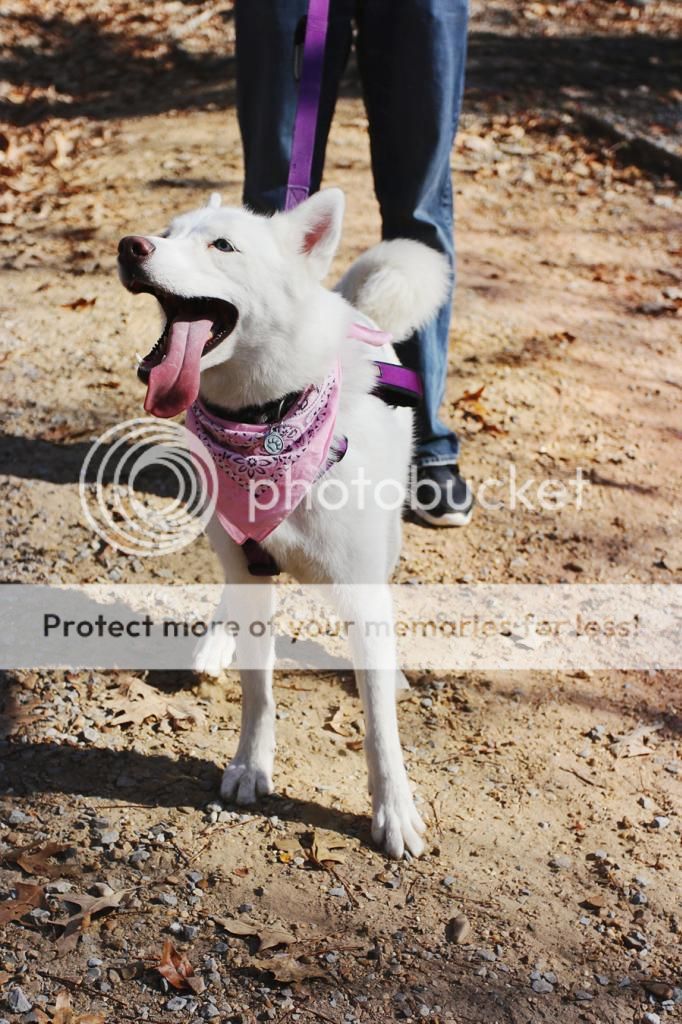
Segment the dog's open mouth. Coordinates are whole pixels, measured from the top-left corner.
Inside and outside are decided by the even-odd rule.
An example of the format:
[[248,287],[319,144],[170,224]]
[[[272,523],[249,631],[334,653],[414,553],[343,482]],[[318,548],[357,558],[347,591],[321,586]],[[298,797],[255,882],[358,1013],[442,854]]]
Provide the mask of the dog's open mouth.
[[160,417],[171,417],[187,409],[196,399],[199,393],[200,363],[202,356],[213,349],[232,333],[237,322],[238,312],[235,306],[226,301],[213,298],[184,298],[145,287],[133,286],[130,290],[151,292],[160,301],[166,316],[166,324],[160,337],[151,350],[138,364],[138,376],[147,386],[147,394],[144,405],[146,411]]

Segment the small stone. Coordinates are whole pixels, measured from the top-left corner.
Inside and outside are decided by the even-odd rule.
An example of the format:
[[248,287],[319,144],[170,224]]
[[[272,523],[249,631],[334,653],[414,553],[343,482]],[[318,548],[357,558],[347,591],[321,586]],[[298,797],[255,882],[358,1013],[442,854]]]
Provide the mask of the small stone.
[[584,1002],[590,1001],[594,998],[593,993],[586,990],[577,990],[574,995],[575,1001]]
[[630,903],[634,905],[643,905],[647,904],[648,900],[645,894],[635,889],[630,896]]
[[652,1012],[645,1012],[642,1017],[642,1024],[660,1024],[661,1020],[659,1014]]
[[249,903],[244,903],[238,906],[238,912],[241,914],[247,914],[253,912],[253,905]]
[[591,727],[586,736],[591,740],[596,741],[602,738],[606,731],[606,726],[602,724]]
[[111,846],[116,844],[120,838],[120,832],[114,829],[110,829],[98,833],[97,839],[102,846]]
[[637,875],[633,878],[636,884],[642,887],[646,887],[651,884],[650,880],[645,876]]
[[178,902],[178,898],[174,894],[168,893],[160,893],[155,902],[158,902],[166,906],[172,907],[176,906]]
[[14,826],[23,824],[29,821],[31,818],[19,809],[13,809],[10,813],[7,819],[8,825]]
[[178,921],[173,921],[169,926],[169,931],[174,935],[178,936],[184,933],[184,925]]
[[10,1010],[15,1013],[27,1013],[33,1008],[33,1004],[28,999],[22,988],[16,986],[10,989],[7,998],[7,1004]]
[[201,1015],[204,1019],[208,1020],[213,1019],[219,1016],[220,1012],[218,1008],[212,1003],[208,1003],[201,1011]]
[[632,930],[623,938],[623,942],[626,947],[637,951],[641,951],[647,947],[647,940],[645,935],[636,930]]
[[194,941],[198,936],[200,932],[200,927],[193,925],[184,925],[184,937],[186,941]]
[[488,962],[495,962],[497,958],[496,954],[492,951],[482,949],[477,950],[477,955],[479,958]]
[[166,1004],[166,1009],[172,1012],[176,1012],[185,1009],[188,1001],[186,998],[178,997],[172,997]]
[[429,709],[433,706],[433,700],[427,697],[421,699],[420,704],[422,708]]
[[446,876],[441,883],[448,888],[452,888],[456,884],[456,880],[454,876]]
[[47,893],[62,894],[69,892],[72,888],[72,883],[65,880],[60,880],[47,884],[45,887]]
[[601,975],[597,974],[599,975],[595,975],[595,979],[600,986],[604,987],[609,984],[609,977],[605,975]]
[[646,810],[653,810],[654,806],[654,801],[650,798],[646,796],[640,796],[638,800],[639,806]]
[[103,962],[100,958],[96,957],[92,957],[87,960],[87,967],[98,967],[102,966]]
[[83,739],[90,743],[96,743],[100,738],[100,734],[95,728],[91,727],[85,727],[82,731],[81,736],[82,734]]
[[663,765],[664,770],[670,774],[677,776],[682,773],[682,762],[676,761],[672,761],[667,763]]
[[538,994],[548,994],[554,991],[553,985],[548,982],[543,978],[540,978],[532,981],[531,986],[533,991]]
[[192,871],[187,874],[188,879],[195,887],[197,883],[203,879],[203,874],[199,871]]
[[553,986],[557,985],[558,979],[556,973],[552,971],[543,972],[543,979]]
[[471,933],[471,928],[468,920],[465,915],[461,914],[452,918],[446,926],[445,934],[447,941],[457,944],[461,944],[466,943]]
[[549,862],[550,869],[558,870],[564,870],[570,868],[572,863],[570,858],[563,854],[557,854],[552,857]]
[[652,827],[656,829],[664,829],[668,827],[670,823],[670,818],[666,816],[662,815],[658,815],[653,817],[652,823]]
[[598,849],[592,853],[587,855],[587,859],[599,861],[604,861],[608,859],[608,853],[602,849]]
[[329,890],[329,895],[335,897],[341,898],[346,897],[346,892],[345,888],[341,887],[334,887]]

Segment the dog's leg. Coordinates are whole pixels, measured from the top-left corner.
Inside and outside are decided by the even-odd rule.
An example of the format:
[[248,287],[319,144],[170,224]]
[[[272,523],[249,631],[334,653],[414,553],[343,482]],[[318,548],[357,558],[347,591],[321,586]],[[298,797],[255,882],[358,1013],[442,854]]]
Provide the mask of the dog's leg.
[[[227,800],[235,800],[238,804],[247,805],[255,803],[258,797],[271,793],[273,789],[272,778],[275,748],[275,706],[272,690],[272,674],[274,659],[274,638],[270,625],[275,606],[273,586],[265,581],[240,588],[238,617],[239,627],[236,644],[242,691],[241,733],[236,754],[224,772],[221,787],[221,796]],[[257,624],[256,634],[260,634],[262,625],[265,629],[263,636],[255,635],[251,628],[252,624]]]
[[234,637],[225,627],[224,623],[229,622],[229,597],[224,593],[214,614],[210,629],[206,636],[197,642],[194,652],[193,661],[194,671],[198,673],[216,677],[220,676],[223,671],[229,668],[234,656],[236,646]]
[[373,808],[372,837],[392,857],[401,858],[406,850],[418,857],[423,850],[422,834],[425,827],[415,807],[403,759],[398,730],[395,692],[397,671],[395,641],[385,630],[373,628],[371,623],[386,622],[392,631],[393,620],[390,590],[387,586],[356,586],[345,588],[350,600],[349,614],[354,624],[349,634],[358,685],[366,716],[366,737],[365,746]]
[[[215,518],[206,529],[210,542],[222,565],[227,586],[217,610],[235,626],[234,648],[236,652],[242,690],[241,730],[237,751],[224,773],[221,785],[221,797],[245,805],[254,804],[258,797],[273,792],[272,778],[275,747],[275,706],[272,691],[272,676],[275,646],[271,625],[275,604],[274,588],[268,580],[256,580],[249,574],[243,552],[225,533]],[[227,652],[221,641],[219,655],[224,657]],[[233,638],[222,631],[229,644]]]

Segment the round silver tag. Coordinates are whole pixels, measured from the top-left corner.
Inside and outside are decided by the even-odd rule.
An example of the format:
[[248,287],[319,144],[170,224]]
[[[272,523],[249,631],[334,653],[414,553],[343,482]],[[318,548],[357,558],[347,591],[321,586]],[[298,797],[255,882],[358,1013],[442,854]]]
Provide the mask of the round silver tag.
[[271,430],[265,437],[263,444],[266,452],[271,455],[277,455],[283,450],[284,444],[283,440],[279,433],[275,430]]

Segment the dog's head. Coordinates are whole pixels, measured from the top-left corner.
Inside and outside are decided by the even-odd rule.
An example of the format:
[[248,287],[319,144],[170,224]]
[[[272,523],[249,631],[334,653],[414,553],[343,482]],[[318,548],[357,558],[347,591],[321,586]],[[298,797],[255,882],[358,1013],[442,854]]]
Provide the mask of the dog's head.
[[221,208],[219,195],[213,194],[207,206],[174,219],[167,231],[157,236],[129,235],[120,241],[118,251],[119,274],[123,284],[131,292],[151,293],[159,300],[165,319],[164,331],[138,368],[139,378],[148,385],[144,409],[156,416],[171,417],[185,410],[199,395],[200,372],[232,358],[237,352],[241,357],[258,359],[263,349],[264,332],[289,338],[300,305],[328,271],[340,238],[344,206],[344,195],[335,188],[318,193],[290,212],[263,217],[242,208]]

